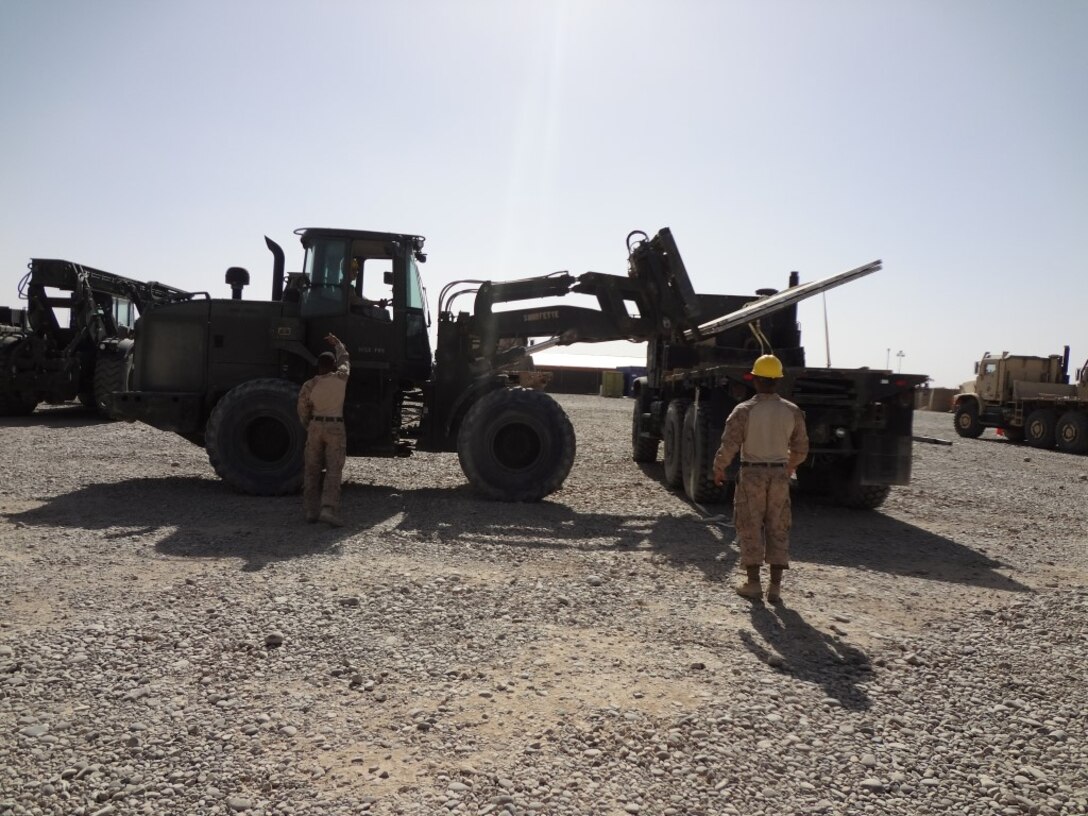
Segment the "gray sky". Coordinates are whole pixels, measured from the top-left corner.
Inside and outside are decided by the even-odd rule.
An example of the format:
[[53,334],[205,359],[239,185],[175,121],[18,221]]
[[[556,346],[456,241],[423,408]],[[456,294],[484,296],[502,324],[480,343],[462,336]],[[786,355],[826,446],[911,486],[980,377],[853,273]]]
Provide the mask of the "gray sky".
[[[253,275],[247,298],[268,297],[271,265],[264,234],[285,245],[290,270],[301,266],[296,227],[323,226],[410,232],[428,237],[425,276],[433,305],[443,284],[462,277],[507,279],[567,270],[625,273],[627,232],[671,226],[697,290],[738,294],[785,284],[792,268],[811,281],[880,258],[885,270],[826,295],[832,365],[899,368],[950,386],[968,378],[981,352],[1058,353],[1068,343],[1078,366],[1088,354],[1084,304],[1088,227],[1088,3],[1075,0],[732,2],[714,0],[533,2],[494,0],[369,2],[4,0],[0,6],[0,304],[17,305],[16,286],[30,257],[62,257],[125,275],[230,296],[222,278],[227,266],[245,266]],[[809,365],[826,365],[822,303],[819,296],[800,308]]]

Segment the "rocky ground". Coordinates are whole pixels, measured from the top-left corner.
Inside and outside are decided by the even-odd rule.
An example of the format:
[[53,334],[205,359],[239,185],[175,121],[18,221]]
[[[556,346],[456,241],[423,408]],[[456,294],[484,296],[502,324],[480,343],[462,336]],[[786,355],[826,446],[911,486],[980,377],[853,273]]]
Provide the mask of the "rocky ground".
[[661,468],[630,462],[628,400],[560,396],[578,431],[578,457],[564,489],[539,505],[504,505],[478,500],[465,485],[455,455],[421,455],[408,460],[348,460],[343,530],[306,525],[298,501],[235,495],[214,477],[202,449],[144,426],[102,422],[64,407],[0,426],[0,814],[641,814],[1088,814],[1088,522],[1088,459],[1014,446],[992,436],[961,441],[946,414],[918,414],[916,433],[953,440],[953,446],[915,445],[915,477],[876,512],[846,511],[801,499],[795,503],[794,556],[782,606],[751,605],[733,594],[737,553],[730,529],[661,486]]

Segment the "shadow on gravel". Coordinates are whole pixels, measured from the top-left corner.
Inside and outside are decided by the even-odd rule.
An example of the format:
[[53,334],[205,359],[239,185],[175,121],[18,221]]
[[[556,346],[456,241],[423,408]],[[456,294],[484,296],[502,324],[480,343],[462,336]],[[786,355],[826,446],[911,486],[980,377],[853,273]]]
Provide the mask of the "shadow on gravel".
[[997,571],[1007,565],[953,540],[888,516],[879,511],[858,511],[824,505],[808,498],[794,502],[791,554],[797,559],[840,566],[855,567],[886,573],[1005,591],[1030,592],[1030,588]]
[[93,409],[77,404],[54,407],[39,408],[32,415],[17,417],[0,417],[0,427],[38,427],[59,428],[82,427],[113,423],[113,421],[102,417]]
[[547,501],[532,504],[495,502],[482,499],[467,485],[455,488],[428,488],[394,492],[384,488],[349,485],[344,488],[344,504],[367,508],[374,514],[382,507],[386,516],[396,515],[395,528],[429,539],[454,544],[460,541],[491,542],[504,546],[538,549],[564,549],[590,551],[650,550],[661,555],[670,564],[699,567],[710,581],[724,580],[731,571],[735,555],[707,522],[692,517],[655,514],[635,515],[577,512],[563,504]]
[[843,708],[854,711],[868,710],[871,702],[866,692],[857,685],[872,678],[871,664],[867,655],[857,648],[808,624],[798,612],[782,605],[765,606],[761,602],[751,605],[750,613],[753,626],[762,643],[748,631],[742,629],[738,634],[745,647],[763,662],[791,675],[798,680],[819,685],[828,697],[837,700]]
[[[791,535],[791,555],[798,560],[848,567],[857,567],[890,574],[917,577],[984,588],[1030,593],[1030,588],[995,570],[1008,566],[951,539],[890,517],[879,511],[861,511],[832,506],[815,497],[793,494],[793,528]],[[662,490],[670,490],[664,483],[662,466],[657,463],[638,465],[646,477],[657,482]],[[708,505],[707,511],[731,518],[732,504]],[[726,530],[726,541],[733,541],[733,529]]]
[[[651,550],[671,565],[700,568],[708,581],[726,581],[735,566],[732,529],[721,530],[710,520],[688,515],[584,513],[550,501],[531,504],[494,502],[479,498],[469,486],[405,490],[345,482],[341,513],[347,526],[337,529],[303,522],[300,497],[256,497],[234,493],[216,478],[167,477],[91,485],[71,493],[47,499],[42,507],[9,516],[14,521],[32,525],[111,531],[106,538],[159,538],[154,547],[165,555],[198,558],[242,558],[245,570],[259,570],[269,562],[334,551],[347,539],[358,539],[363,547],[368,537],[396,529],[443,543],[486,542],[510,547],[622,551]],[[1004,565],[963,545],[876,512],[851,511],[802,500],[794,503],[793,555],[798,559],[1001,590],[1028,591],[1027,587],[995,571]],[[729,515],[728,504],[707,509]]]
[[47,499],[41,507],[7,515],[11,522],[29,526],[104,531],[106,541],[131,542],[132,549],[154,542],[155,551],[167,556],[190,558],[242,558],[242,571],[256,571],[275,561],[339,552],[341,542],[353,535],[350,516],[347,527],[336,529],[303,521],[300,497],[253,497],[231,492],[218,478],[170,477],[91,485],[74,492]]

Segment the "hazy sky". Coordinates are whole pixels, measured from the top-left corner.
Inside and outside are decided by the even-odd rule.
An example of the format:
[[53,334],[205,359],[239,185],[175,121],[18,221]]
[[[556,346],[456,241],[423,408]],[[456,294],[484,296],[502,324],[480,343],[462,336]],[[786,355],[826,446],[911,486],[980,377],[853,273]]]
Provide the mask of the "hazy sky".
[[[524,2],[513,0],[338,2],[95,0],[4,0],[0,6],[0,304],[17,305],[16,286],[30,257],[61,257],[129,276],[230,296],[222,276],[229,265],[251,270],[250,299],[269,296],[271,263],[264,234],[285,245],[289,270],[301,267],[296,227],[323,226],[410,232],[427,236],[426,280],[433,305],[443,284],[462,277],[508,279],[561,270],[626,273],[626,233],[671,226],[697,290],[738,294],[785,284],[792,268],[810,281],[880,258],[885,270],[826,295],[832,365],[899,368],[950,386],[968,378],[982,351],[1053,354],[1069,343],[1077,366],[1088,356],[1084,284],[1088,228],[1088,2],[1069,0],[734,2],[719,0]],[[822,303],[819,296],[800,308],[809,365],[826,365]]]

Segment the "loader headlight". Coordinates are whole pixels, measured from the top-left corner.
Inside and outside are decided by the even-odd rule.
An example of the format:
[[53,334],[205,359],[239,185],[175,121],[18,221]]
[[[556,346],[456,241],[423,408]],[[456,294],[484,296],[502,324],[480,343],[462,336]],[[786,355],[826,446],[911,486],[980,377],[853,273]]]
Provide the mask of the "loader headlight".
[[835,428],[833,432],[835,437],[838,439],[842,439],[846,438],[847,434],[847,429],[840,427]]

